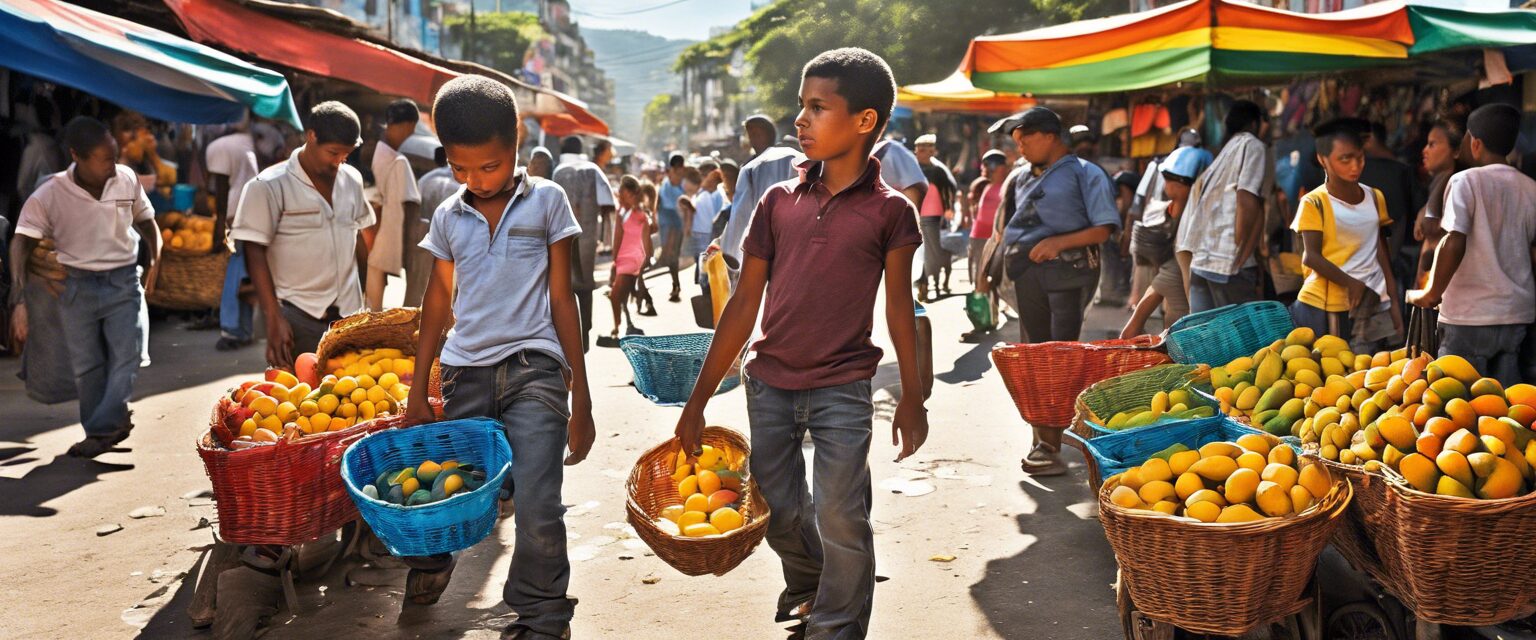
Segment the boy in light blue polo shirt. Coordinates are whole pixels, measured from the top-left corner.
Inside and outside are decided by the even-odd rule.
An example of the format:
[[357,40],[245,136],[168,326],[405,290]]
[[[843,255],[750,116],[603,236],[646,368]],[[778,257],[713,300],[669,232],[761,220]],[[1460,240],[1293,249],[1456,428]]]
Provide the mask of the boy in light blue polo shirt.
[[[514,98],[506,86],[480,76],[462,76],[442,86],[432,111],[451,171],[463,186],[434,212],[429,233],[420,246],[436,257],[422,305],[416,381],[427,381],[433,358],[441,352],[444,411],[448,418],[490,417],[502,421],[517,463],[511,469],[511,483],[516,501],[516,541],[503,599],[518,616],[503,638],[568,638],[575,601],[566,597],[570,574],[561,500],[562,466],[580,463],[592,445],[594,434],[576,298],[571,286],[570,254],[580,229],[563,190],[553,182],[528,175],[516,166],[518,112]],[[433,605],[447,586],[455,560],[447,555],[408,559],[407,597],[413,604]],[[407,411],[413,420],[432,421],[425,384],[413,385]],[[455,322],[445,342],[441,341],[452,311]]]

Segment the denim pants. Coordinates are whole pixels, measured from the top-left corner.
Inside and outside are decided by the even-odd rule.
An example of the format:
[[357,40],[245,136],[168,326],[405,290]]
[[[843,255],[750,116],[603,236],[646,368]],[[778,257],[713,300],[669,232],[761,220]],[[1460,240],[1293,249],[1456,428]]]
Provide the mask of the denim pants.
[[1451,354],[1462,356],[1478,371],[1497,380],[1505,387],[1522,382],[1519,360],[1522,345],[1527,329],[1526,325],[1457,326],[1442,322],[1438,324],[1439,338],[1439,356]]
[[949,265],[949,255],[943,251],[941,244],[945,220],[942,216],[921,216],[919,219],[924,261],[924,270],[923,277],[932,280],[933,284],[937,284],[944,268]]
[[1028,343],[1055,341],[1076,341],[1080,337],[1086,309],[1091,302],[1100,280],[1100,268],[1080,268],[1061,261],[1050,261],[1043,263],[1029,263],[1014,281],[1021,324],[1021,341]]
[[78,392],[80,419],[87,436],[107,436],[128,423],[128,403],[142,358],[145,335],[145,303],[138,265],[130,265],[98,273],[69,268],[64,290],[60,298],[60,314]]
[[442,386],[445,416],[450,419],[488,417],[502,421],[514,458],[510,476],[515,504],[515,543],[508,577],[502,598],[518,616],[516,625],[558,638],[573,617],[575,602],[566,597],[570,576],[566,531],[563,519],[566,509],[561,500],[564,455],[568,439],[569,405],[563,367],[554,357],[539,351],[519,351],[496,365],[473,367],[442,366]]
[[[813,602],[806,628],[806,639],[862,639],[867,634],[872,605],[875,569],[871,508],[871,477],[867,460],[871,444],[873,411],[870,379],[832,387],[803,390],[782,390],[748,377],[747,400],[752,449],[751,470],[772,512],[766,537],[769,544],[780,557],[786,585],[777,605],[782,614],[805,602]],[[814,446],[814,477],[808,488],[802,442],[808,431]]]
[[243,241],[236,241],[235,249],[228,262],[220,301],[219,320],[222,337],[244,341],[252,339],[254,307],[240,298],[239,293],[242,281],[248,278]]
[[1193,273],[1189,277],[1189,299],[1191,314],[1224,306],[1260,300],[1259,283],[1259,272],[1257,267],[1247,267],[1230,276],[1226,283],[1213,282]]

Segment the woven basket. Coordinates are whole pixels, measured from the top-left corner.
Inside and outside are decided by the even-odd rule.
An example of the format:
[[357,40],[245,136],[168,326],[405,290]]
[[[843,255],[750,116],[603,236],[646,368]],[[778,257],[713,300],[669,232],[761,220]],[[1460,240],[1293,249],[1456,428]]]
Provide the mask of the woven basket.
[[[1110,494],[1119,484],[1117,477],[1105,481],[1099,492],[1100,520],[1117,559],[1125,585],[1136,608],[1146,616],[1192,632],[1236,636],[1299,612],[1304,606],[1303,594],[1315,570],[1317,559],[1351,499],[1350,483],[1341,480],[1314,506],[1297,515],[1245,523],[1211,524],[1120,507],[1110,500]],[[1304,457],[1300,464],[1317,464]]]
[[[419,307],[386,309],[378,312],[360,312],[333,322],[321,338],[316,353],[318,362],[322,368],[326,367],[329,360],[349,352],[365,349],[391,348],[400,350],[405,355],[414,357],[418,342],[420,315]],[[441,366],[439,361],[434,361],[428,382],[429,397],[441,399]]]
[[[673,438],[647,451],[635,464],[626,483],[628,498],[626,504],[627,520],[641,538],[659,558],[682,573],[692,576],[711,574],[723,575],[736,567],[749,556],[766,534],[770,510],[751,475],[747,474],[741,498],[742,514],[746,520],[743,526],[722,536],[693,538],[671,535],[654,524],[664,507],[683,503],[672,477],[676,467],[676,457],[681,445],[677,439]],[[726,446],[745,452],[750,468],[750,445],[742,435],[730,429],[711,426],[704,429],[701,443],[713,446]]]
[[391,416],[360,423],[347,429],[233,450],[224,447],[214,433],[228,434],[227,420],[235,405],[226,395],[216,403],[209,429],[196,444],[212,486],[219,519],[219,536],[223,541],[238,544],[294,545],[313,540],[355,519],[358,513],[341,478],[341,460],[346,447],[366,434],[402,424],[404,416]]
[[[340,472],[348,492],[366,522],[393,555],[400,556],[423,556],[460,551],[476,544],[493,530],[499,511],[498,494],[513,464],[513,456],[501,423],[486,417],[377,431],[358,440],[345,450]],[[413,506],[403,506],[368,497],[361,492],[361,486],[372,484],[381,473],[419,464],[427,460],[470,463],[487,472],[486,482],[473,491],[461,492],[439,502]]]
[[1404,580],[1401,574],[1401,567],[1394,561],[1389,564],[1382,559],[1399,557],[1396,536],[1390,535],[1393,525],[1388,519],[1392,516],[1387,511],[1387,478],[1379,473],[1365,472],[1362,467],[1344,464],[1316,456],[1315,446],[1308,445],[1308,454],[1315,457],[1328,467],[1334,478],[1343,478],[1350,482],[1354,496],[1337,529],[1333,532],[1331,542],[1353,567],[1363,572],[1395,594]]
[[[656,404],[662,406],[681,406],[686,404],[700,373],[714,333],[702,332],[686,334],[654,336],[627,336],[620,339],[620,347],[630,362],[634,373],[634,384],[638,392]],[[716,391],[717,395],[731,390],[740,385],[741,379],[739,374],[727,376]]]
[[146,296],[146,301],[149,305],[174,310],[204,310],[220,306],[227,264],[230,258],[229,252],[221,250],[214,252],[194,252],[167,249],[161,253],[155,285]]
[[[1384,526],[1367,530],[1378,538],[1377,553],[1383,553],[1384,564],[1392,568],[1384,585],[1422,620],[1434,623],[1471,626],[1497,624],[1531,614],[1536,604],[1536,580],[1531,579],[1536,561],[1536,493],[1499,500],[1478,500],[1428,494],[1415,490],[1394,473],[1387,481],[1381,518]],[[1382,543],[1378,537],[1392,535],[1393,543]]]
[[1066,441],[1083,451],[1087,463],[1089,485],[1096,492],[1104,480],[1133,466],[1138,466],[1152,455],[1176,443],[1182,443],[1194,449],[1211,442],[1234,441],[1240,436],[1258,433],[1269,441],[1272,447],[1282,444],[1282,440],[1227,417],[1218,415],[1213,417],[1169,422],[1157,425],[1086,438],[1073,431],[1066,432]]
[[1091,384],[1132,371],[1170,362],[1167,354],[1158,349],[1160,340],[1152,336],[1141,336],[1128,340],[1108,340],[1096,342],[1054,342],[1000,345],[992,350],[991,357],[1024,420],[1034,427],[1069,428],[1075,415],[1074,403],[1079,393]]
[[[1209,367],[1205,365],[1168,364],[1155,366],[1106,379],[1093,384],[1078,395],[1075,404],[1076,413],[1072,425],[1073,432],[1086,439],[1118,432],[1104,427],[1104,422],[1119,412],[1149,405],[1154,396],[1160,392],[1168,392],[1183,388],[1209,387]],[[1213,403],[1204,395],[1191,392],[1191,408],[1198,406],[1218,407],[1220,403]]]
[[1167,351],[1174,361],[1187,364],[1207,363],[1216,366],[1225,365],[1237,357],[1250,356],[1259,349],[1287,336],[1294,328],[1290,314],[1281,303],[1273,301],[1261,301],[1222,307],[1186,316],[1175,322],[1166,332]]

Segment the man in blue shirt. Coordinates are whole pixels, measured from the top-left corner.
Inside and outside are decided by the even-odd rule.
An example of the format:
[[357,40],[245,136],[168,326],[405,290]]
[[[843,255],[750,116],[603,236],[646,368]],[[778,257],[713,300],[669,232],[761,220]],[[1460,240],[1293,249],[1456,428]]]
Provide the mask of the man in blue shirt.
[[683,221],[677,207],[677,199],[685,195],[682,186],[682,177],[686,164],[686,158],[682,152],[674,152],[669,156],[666,177],[658,187],[659,193],[659,201],[657,205],[657,222],[661,243],[661,254],[660,263],[668,268],[672,280],[673,286],[669,301],[680,302],[679,262],[683,231]]
[[[1059,115],[1044,107],[1036,107],[993,124],[992,131],[1009,133],[1031,165],[1046,168],[1038,175],[1014,181],[1016,212],[1004,230],[1005,267],[1016,288],[1024,343],[1079,340],[1085,309],[1092,300],[1100,278],[1098,248],[1121,225],[1110,180],[1103,170],[1069,152]],[[1061,432],[1060,428],[1035,428],[1035,448],[1023,462],[1024,470],[1036,475],[1057,475],[1067,471],[1059,456]]]

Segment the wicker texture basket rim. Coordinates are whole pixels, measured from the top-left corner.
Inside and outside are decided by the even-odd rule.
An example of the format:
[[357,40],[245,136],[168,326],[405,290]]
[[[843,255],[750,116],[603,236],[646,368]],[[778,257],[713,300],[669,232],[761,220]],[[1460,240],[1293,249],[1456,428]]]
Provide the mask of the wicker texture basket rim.
[[[1206,523],[1187,517],[1166,515],[1158,512],[1122,507],[1109,500],[1109,494],[1119,483],[1118,478],[1112,477],[1105,480],[1099,491],[1101,509],[1108,509],[1121,513],[1124,517],[1147,521],[1165,521],[1207,529],[1221,530],[1238,535],[1259,535],[1268,533],[1277,528],[1293,525],[1296,521],[1316,517],[1325,510],[1330,518],[1337,517],[1345,511],[1353,497],[1353,488],[1346,479],[1336,479],[1328,495],[1300,513],[1279,517],[1269,517],[1258,521],[1235,523]],[[1342,500],[1336,498],[1334,494],[1342,494]],[[1326,510],[1323,505],[1333,502]]]

